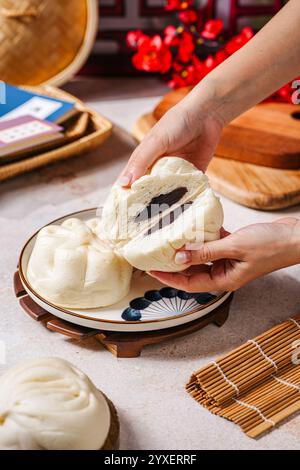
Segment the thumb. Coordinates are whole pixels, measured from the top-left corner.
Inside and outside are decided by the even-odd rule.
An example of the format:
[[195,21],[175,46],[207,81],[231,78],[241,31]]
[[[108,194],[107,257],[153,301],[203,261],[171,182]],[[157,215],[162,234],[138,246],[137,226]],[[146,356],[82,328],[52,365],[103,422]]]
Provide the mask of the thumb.
[[122,187],[129,187],[135,181],[146,174],[148,170],[158,158],[165,154],[167,147],[165,138],[161,136],[161,133],[157,130],[155,126],[145,137],[132,154],[127,165],[119,177],[118,182]]
[[226,258],[232,259],[236,259],[237,254],[237,250],[233,247],[232,238],[229,234],[228,236],[220,240],[203,243],[201,245],[191,244],[186,245],[185,249],[177,252],[175,259],[176,264],[184,264],[195,265],[204,264]]

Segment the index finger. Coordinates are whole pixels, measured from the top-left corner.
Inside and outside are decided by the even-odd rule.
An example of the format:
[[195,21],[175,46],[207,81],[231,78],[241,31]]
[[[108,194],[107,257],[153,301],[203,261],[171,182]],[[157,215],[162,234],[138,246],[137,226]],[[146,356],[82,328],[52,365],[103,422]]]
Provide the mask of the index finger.
[[119,184],[124,187],[130,187],[133,182],[146,174],[148,170],[159,157],[163,155],[166,150],[166,146],[163,138],[161,137],[159,132],[155,128],[147,134],[132,154],[125,168],[118,179]]

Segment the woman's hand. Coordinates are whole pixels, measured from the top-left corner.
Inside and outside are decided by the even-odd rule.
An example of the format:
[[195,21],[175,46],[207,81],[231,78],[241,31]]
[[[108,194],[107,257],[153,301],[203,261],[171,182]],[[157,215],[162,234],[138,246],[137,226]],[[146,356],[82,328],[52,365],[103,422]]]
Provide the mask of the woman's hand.
[[242,48],[208,74],[181,103],[169,111],[150,132],[134,152],[118,181],[121,186],[130,186],[135,180],[144,175],[156,160],[165,155],[179,155],[191,161],[200,169],[205,170],[212,156],[219,139],[222,127],[239,115],[271,94],[283,85],[299,75],[300,70],[299,55],[300,51],[299,0],[290,0],[274,18]]
[[151,272],[150,274],[165,284],[189,292],[222,291],[232,291],[257,278],[273,271],[289,266],[300,263],[300,220],[293,218],[284,218],[271,223],[254,224],[243,228],[234,233],[230,234],[223,229],[220,240],[205,243],[200,246],[193,245],[187,246],[176,254],[176,263],[181,264],[191,263],[191,267],[187,270],[179,273],[173,273]]
[[219,139],[222,127],[251,107],[266,98],[279,88],[299,75],[300,71],[300,32],[299,23],[300,17],[299,0],[290,0],[272,20],[261,30],[242,48],[208,74],[181,103],[168,112],[165,116],[152,130],[134,152],[119,180],[120,186],[130,186],[135,180],[144,175],[156,160],[165,155],[180,155],[191,161],[200,169],[205,170],[212,156]]
[[163,156],[179,156],[188,160],[201,170],[205,171],[212,157],[219,140],[223,126],[222,122],[209,106],[204,95],[209,94],[208,91],[203,93],[202,107],[198,100],[193,100],[194,90],[184,100],[169,111],[162,118],[146,136],[142,142],[134,151],[125,169],[120,176],[118,181],[121,186],[129,186],[140,177],[144,175],[157,159]]

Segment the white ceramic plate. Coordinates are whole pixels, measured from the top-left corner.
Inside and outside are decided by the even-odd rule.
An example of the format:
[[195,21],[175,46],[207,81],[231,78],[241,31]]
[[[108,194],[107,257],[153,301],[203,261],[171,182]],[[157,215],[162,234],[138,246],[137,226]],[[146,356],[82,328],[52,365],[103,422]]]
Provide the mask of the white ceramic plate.
[[[27,242],[20,255],[19,266],[20,278],[27,293],[35,302],[47,311],[60,318],[76,324],[92,328],[104,330],[126,332],[138,332],[156,330],[173,327],[187,323],[206,315],[219,306],[229,297],[230,293],[224,293],[190,294],[174,289],[165,286],[141,271],[134,271],[130,292],[127,297],[112,306],[96,309],[87,309],[79,310],[62,308],[51,303],[40,296],[31,286],[26,277],[28,262],[38,234],[34,234]],[[82,220],[88,220],[96,216],[96,209],[91,209],[74,213],[54,221],[49,224],[60,224],[65,220],[71,217],[76,217]]]

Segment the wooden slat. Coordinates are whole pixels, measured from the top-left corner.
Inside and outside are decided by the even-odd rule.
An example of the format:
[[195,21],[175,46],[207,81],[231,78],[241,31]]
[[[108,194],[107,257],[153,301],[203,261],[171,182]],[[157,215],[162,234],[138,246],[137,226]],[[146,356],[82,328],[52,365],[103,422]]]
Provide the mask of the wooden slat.
[[27,295],[26,296],[21,298],[20,300],[20,304],[21,306],[28,315],[35,320],[40,322],[53,317],[52,315],[37,304]]
[[21,281],[18,270],[17,272],[14,273],[14,274],[13,282],[14,292],[17,298],[21,297],[27,294],[26,293],[26,292]]
[[83,340],[95,336],[99,333],[99,330],[96,330],[88,328],[65,321],[55,317],[54,316],[51,320],[47,321],[46,325],[49,330],[60,333],[73,339],[78,340]]

